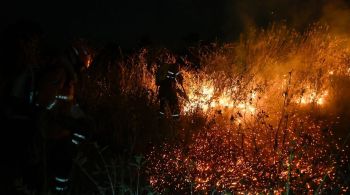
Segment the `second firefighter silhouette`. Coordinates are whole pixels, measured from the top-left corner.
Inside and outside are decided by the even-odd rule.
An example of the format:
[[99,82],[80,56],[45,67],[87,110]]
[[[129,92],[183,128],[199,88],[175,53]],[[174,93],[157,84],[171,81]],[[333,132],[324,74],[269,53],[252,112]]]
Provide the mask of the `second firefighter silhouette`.
[[180,71],[179,65],[174,58],[170,56],[166,56],[166,57],[157,62],[159,63],[159,67],[156,76],[156,83],[158,87],[158,95],[160,103],[159,113],[159,117],[164,118],[169,111],[172,118],[177,119],[180,117],[180,110],[178,96],[179,95],[186,97],[183,86],[183,77]]

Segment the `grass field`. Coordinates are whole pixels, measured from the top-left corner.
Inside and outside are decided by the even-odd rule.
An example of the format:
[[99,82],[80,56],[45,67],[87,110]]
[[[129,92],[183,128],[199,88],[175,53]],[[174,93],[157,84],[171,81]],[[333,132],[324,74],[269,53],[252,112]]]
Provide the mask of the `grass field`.
[[[180,98],[181,114],[179,121],[174,121],[170,117],[158,121],[157,114],[158,107],[157,90],[154,77],[157,65],[154,60],[158,54],[154,48],[145,48],[129,56],[125,56],[116,64],[112,64],[105,70],[96,69],[90,77],[86,79],[87,86],[82,92],[89,107],[88,112],[96,122],[95,143],[89,143],[83,146],[76,160],[73,176],[77,181],[73,186],[72,193],[121,194],[217,194],[222,193],[247,194],[265,193],[308,194],[328,193],[343,194],[349,192],[350,172],[349,154],[350,116],[350,49],[349,38],[333,35],[327,27],[315,24],[303,33],[299,33],[282,24],[275,24],[266,29],[254,29],[242,35],[239,41],[231,43],[215,43],[189,48],[190,53],[199,59],[200,65],[194,63],[188,58],[181,70],[184,76],[184,88],[189,100]],[[175,55],[169,52],[165,57],[172,61]]]

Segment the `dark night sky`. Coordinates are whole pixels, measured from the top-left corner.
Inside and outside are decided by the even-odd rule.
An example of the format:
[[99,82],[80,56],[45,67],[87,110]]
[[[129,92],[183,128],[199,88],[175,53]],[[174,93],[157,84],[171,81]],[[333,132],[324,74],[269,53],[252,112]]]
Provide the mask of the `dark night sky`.
[[22,3],[11,3],[1,7],[2,28],[8,24],[23,18],[34,20],[40,23],[45,33],[51,40],[55,40],[59,43],[76,36],[86,37],[88,39],[99,41],[109,41],[114,40],[125,46],[135,45],[141,38],[147,36],[155,42],[167,44],[173,44],[189,34],[200,33],[203,39],[213,38],[220,35],[225,16],[223,4],[210,2],[202,2],[198,0],[179,0],[175,1],[159,0],[149,0],[145,1],[135,0],[113,1],[107,2],[97,1],[86,1],[82,3],[76,1],[69,3],[64,3],[59,0],[54,3],[41,3],[29,1]]
[[134,47],[142,37],[149,37],[154,43],[170,46],[177,46],[184,43],[184,38],[197,34],[201,40],[211,40],[218,39],[224,41],[235,39],[245,28],[246,24],[252,23],[259,26],[264,26],[274,20],[281,20],[285,19],[291,24],[301,28],[321,15],[325,0],[246,0],[242,1],[237,0],[126,0],[104,1],[100,0],[90,1],[77,1],[65,2],[61,1],[43,2],[30,0],[22,2],[10,1],[0,6],[1,30],[11,23],[23,18],[36,21],[41,25],[48,40],[54,44],[64,43],[75,37],[83,37],[94,42],[100,42],[115,41],[125,47]]

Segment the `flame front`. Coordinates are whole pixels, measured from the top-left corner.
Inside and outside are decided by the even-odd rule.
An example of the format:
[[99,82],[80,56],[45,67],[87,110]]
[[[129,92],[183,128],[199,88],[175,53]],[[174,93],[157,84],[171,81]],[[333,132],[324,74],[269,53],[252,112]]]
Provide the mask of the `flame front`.
[[[350,48],[346,47],[347,40],[343,40],[329,34],[327,27],[316,26],[304,34],[299,34],[283,26],[273,26],[271,29],[253,33],[238,43],[220,46],[214,45],[210,52],[202,47],[201,66],[200,71],[183,68],[184,87],[189,100],[181,99],[182,116],[177,124],[173,126],[169,122],[169,129],[175,129],[179,135],[179,143],[166,142],[154,148],[146,157],[149,163],[148,172],[150,184],[159,192],[164,192],[167,188],[180,193],[195,192],[210,192],[213,188],[221,192],[228,190],[240,193],[284,193],[287,187],[298,193],[317,193],[317,189],[337,188],[345,192],[349,189],[341,183],[336,175],[337,167],[349,165],[349,158],[345,151],[333,137],[333,123],[338,122],[331,116],[337,116],[337,105],[348,104],[340,98],[347,89],[345,84],[350,83]],[[145,71],[143,75],[143,86],[153,93],[157,93],[152,76]],[[337,159],[331,152],[338,151]],[[127,83],[134,79],[126,79]]]

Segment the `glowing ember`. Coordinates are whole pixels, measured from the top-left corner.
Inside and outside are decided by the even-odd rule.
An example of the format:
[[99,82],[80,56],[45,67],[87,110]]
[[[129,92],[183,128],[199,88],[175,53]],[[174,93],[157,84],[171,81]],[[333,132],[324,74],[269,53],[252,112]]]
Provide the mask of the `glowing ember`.
[[[333,139],[332,122],[319,120],[313,109],[328,110],[335,98],[333,81],[338,78],[349,79],[349,64],[344,65],[350,50],[344,49],[341,41],[327,34],[323,28],[319,27],[302,35],[288,31],[287,27],[281,28],[274,27],[270,30],[264,31],[245,42],[217,49],[203,56],[202,70],[195,72],[188,70],[181,70],[184,74],[184,86],[189,100],[182,100],[181,104],[183,116],[178,125],[179,141],[171,144],[166,143],[154,148],[147,158],[149,163],[148,170],[150,184],[159,192],[165,192],[167,189],[174,193],[185,194],[190,192],[207,193],[214,190],[221,192],[227,190],[237,193],[275,193],[280,194],[288,188],[297,194],[314,193],[319,189],[337,188],[343,190],[348,190],[337,178],[337,166],[345,166],[350,162],[345,150],[341,151],[338,143]],[[199,117],[205,121],[201,126],[196,121]],[[334,151],[339,152],[338,157],[333,156]],[[223,72],[222,67],[227,68]]]

